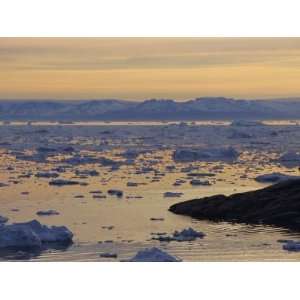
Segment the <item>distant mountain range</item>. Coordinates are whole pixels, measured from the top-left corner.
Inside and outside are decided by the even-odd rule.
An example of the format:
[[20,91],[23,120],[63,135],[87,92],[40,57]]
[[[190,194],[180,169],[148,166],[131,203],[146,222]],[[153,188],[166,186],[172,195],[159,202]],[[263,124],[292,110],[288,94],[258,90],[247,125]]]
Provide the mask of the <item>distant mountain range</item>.
[[204,97],[182,102],[178,102],[173,100],[162,100],[152,99],[141,102],[118,100],[82,100],[74,101],[52,100],[0,100],[0,120],[28,120],[36,121],[40,120],[49,121],[84,121],[101,120],[106,121],[127,120],[131,121],[144,120],[203,120],[208,119],[221,120],[244,119],[296,119],[300,118],[300,98],[286,99],[260,100],[238,100],[220,97]]

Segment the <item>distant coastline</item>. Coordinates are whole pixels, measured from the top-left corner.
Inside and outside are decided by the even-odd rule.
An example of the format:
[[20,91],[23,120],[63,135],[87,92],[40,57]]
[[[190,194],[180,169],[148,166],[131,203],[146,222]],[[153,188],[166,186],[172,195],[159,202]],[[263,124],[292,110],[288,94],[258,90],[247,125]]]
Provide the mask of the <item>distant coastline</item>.
[[300,113],[300,98],[280,98],[264,100],[248,100],[219,97],[203,97],[191,100],[183,101],[178,101],[167,99],[155,99],[145,100],[141,102],[134,101],[110,99],[90,100],[23,100],[19,99],[13,100],[8,100],[4,99],[0,100],[0,120],[17,121],[140,121],[144,120],[151,121],[169,121],[222,120],[249,119],[299,119]]

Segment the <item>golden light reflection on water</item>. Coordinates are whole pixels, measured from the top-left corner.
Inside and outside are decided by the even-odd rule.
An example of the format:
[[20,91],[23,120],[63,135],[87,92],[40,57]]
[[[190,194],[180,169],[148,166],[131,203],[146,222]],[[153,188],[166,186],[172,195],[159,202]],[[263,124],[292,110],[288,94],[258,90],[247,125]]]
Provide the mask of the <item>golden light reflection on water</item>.
[[[272,246],[266,249],[270,257],[284,257],[276,240],[287,236],[282,230],[274,229],[262,230],[258,227],[253,229],[238,225],[218,224],[201,221],[195,221],[189,218],[175,215],[167,211],[168,207],[175,202],[217,194],[229,194],[257,189],[264,186],[252,180],[260,171],[258,156],[245,153],[241,156],[240,161],[232,164],[214,162],[210,163],[202,162],[192,164],[200,169],[196,172],[214,172],[217,176],[209,178],[212,186],[190,186],[187,173],[179,172],[181,168],[190,164],[177,164],[175,171],[165,172],[165,166],[173,164],[170,155],[170,151],[157,151],[153,154],[144,154],[145,160],[161,158],[155,166],[156,171],[165,176],[159,176],[159,181],[153,182],[154,173],[140,174],[135,174],[141,163],[131,166],[125,166],[111,173],[108,168],[92,164],[73,168],[62,174],[61,178],[76,180],[88,183],[87,186],[75,186],[53,187],[48,184],[49,179],[40,179],[33,176],[29,178],[17,178],[23,173],[52,170],[54,164],[39,164],[31,162],[17,161],[11,156],[3,153],[1,157],[1,174],[0,181],[9,183],[9,187],[2,187],[0,196],[1,206],[1,214],[9,217],[11,222],[25,221],[36,219],[45,224],[52,224],[67,225],[75,234],[75,240],[77,244],[95,245],[101,241],[100,247],[109,247],[105,241],[113,241],[113,245],[121,252],[125,244],[144,244],[151,243],[151,233],[164,232],[171,233],[175,230],[191,226],[206,233],[207,237],[200,243],[193,244],[186,247],[172,243],[165,247],[188,260],[225,260],[244,259],[249,260],[262,259],[263,246],[262,241],[266,243],[271,242]],[[74,169],[92,169],[100,172],[100,176],[82,178],[74,177]],[[264,173],[276,171],[298,174],[297,168],[289,169],[272,164],[263,167]],[[37,210],[56,209],[61,215],[46,217],[40,217],[36,215]],[[115,188],[124,191],[124,197],[119,199],[107,194],[107,190]],[[167,191],[184,193],[181,198],[166,198],[162,195]],[[102,199],[94,198],[90,191],[101,190],[106,197]],[[70,257],[66,254],[63,259],[68,261],[75,252],[77,259],[85,259],[74,248],[71,252]],[[107,157],[121,159],[117,155],[122,148],[113,150]],[[173,183],[179,179],[186,180],[184,184],[174,187]],[[135,187],[127,187],[128,181],[142,184]],[[154,218],[164,218],[164,221],[150,221]],[[222,252],[223,244],[230,253]],[[102,226],[113,226],[113,230],[108,230]],[[126,247],[127,254],[135,248]],[[13,170],[7,171],[7,166],[14,166]],[[51,260],[52,256],[47,254],[44,258]],[[225,232],[233,235],[224,238]],[[54,161],[63,157],[51,157]],[[240,177],[247,173],[247,178]],[[136,196],[141,197],[137,199],[131,198]],[[86,246],[94,254],[93,250]],[[92,255],[91,260],[96,258]]]

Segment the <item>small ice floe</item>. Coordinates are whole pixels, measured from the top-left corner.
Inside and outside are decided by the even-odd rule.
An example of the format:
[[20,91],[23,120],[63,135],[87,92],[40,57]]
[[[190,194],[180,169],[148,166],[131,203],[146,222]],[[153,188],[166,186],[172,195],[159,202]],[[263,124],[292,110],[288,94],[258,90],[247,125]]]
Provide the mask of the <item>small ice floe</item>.
[[205,235],[204,233],[200,232],[197,231],[192,228],[186,228],[188,229],[184,229],[181,231],[175,231],[173,234],[173,236],[174,240],[179,241],[192,241],[198,238],[203,239]]
[[138,185],[138,183],[132,182],[127,182],[127,186],[130,187],[137,187]]
[[59,177],[59,174],[58,173],[50,172],[39,172],[35,174],[35,177],[40,178],[55,178]]
[[88,193],[93,194],[102,194],[102,191],[100,190],[93,190],[95,191],[91,191]]
[[182,261],[176,257],[171,255],[166,252],[159,249],[155,247],[151,248],[147,248],[143,250],[138,251],[138,252],[135,256],[128,260],[128,262],[177,262]]
[[175,231],[172,236],[160,236],[156,238],[152,238],[155,240],[170,242],[171,241],[176,241],[180,242],[187,241],[193,241],[199,238],[200,239],[204,238],[205,234],[201,232],[195,231],[195,230],[191,228],[186,228],[188,229],[184,229],[181,231]]
[[165,169],[167,170],[165,171],[173,171],[177,168],[176,167],[175,165],[167,165]]
[[100,228],[104,229],[111,230],[115,227],[112,225],[108,225],[110,226],[103,226]]
[[146,154],[151,152],[151,150],[137,149],[129,149],[125,151],[120,155],[127,159],[136,159],[139,155]]
[[290,151],[286,152],[282,155],[279,157],[279,161],[284,162],[300,162],[300,153],[298,152],[293,151]]
[[271,182],[271,183],[280,182],[288,180],[291,180],[300,179],[300,176],[287,175],[285,174],[274,172],[275,173],[271,173],[257,176],[255,179],[258,182],[266,183]]
[[75,195],[74,198],[76,198],[80,199],[85,198],[84,195]]
[[59,179],[54,179],[49,182],[49,185],[61,186],[68,185],[77,185],[81,184],[80,182],[71,180]]
[[108,198],[104,195],[94,194],[92,197],[95,199],[103,199]]
[[184,193],[178,192],[165,192],[164,195],[164,197],[181,197],[183,194]]
[[256,126],[261,126],[265,125],[260,121],[252,120],[236,120],[232,121],[230,125],[233,126],[243,127]]
[[111,189],[107,191],[107,193],[114,196],[121,197],[123,196],[123,191],[114,189]]
[[58,214],[60,213],[55,210],[49,209],[51,210],[46,210],[42,211],[42,210],[37,212],[36,214],[39,216],[45,216],[56,215],[60,215]]
[[101,252],[100,257],[105,258],[117,258],[118,255],[115,253],[102,253]]
[[94,170],[75,170],[75,174],[78,176],[98,176],[101,174],[98,171]]
[[196,166],[191,165],[180,169],[180,172],[186,173],[190,172],[194,170],[196,170],[199,168]]
[[51,170],[59,173],[63,173],[66,172],[66,167],[64,166],[58,166],[54,168]]
[[206,180],[192,179],[190,182],[191,185],[196,185],[200,186],[198,185],[204,186],[208,186],[212,184],[210,182]]
[[147,173],[155,171],[153,167],[142,167],[140,172],[143,173]]
[[75,152],[75,151],[74,147],[70,146],[66,146],[68,147],[65,147],[61,150],[64,152],[71,153]]
[[48,147],[39,147],[35,150],[38,152],[44,153],[55,152],[57,151],[57,149]]
[[98,162],[103,166],[115,167],[118,168],[123,164],[124,164],[124,161],[119,161],[111,159],[104,157],[100,157]]
[[190,172],[192,173],[188,173],[187,176],[190,177],[213,177],[217,175],[215,173],[197,172]]
[[299,241],[295,242],[297,241],[294,241],[290,240],[292,241],[287,241],[287,243],[282,246],[283,249],[288,251],[292,251],[296,252],[300,251],[300,243]]
[[10,249],[15,250],[28,249],[35,249],[40,250],[44,248],[47,248],[47,244],[54,243],[57,245],[67,245],[72,243],[73,234],[69,229],[64,226],[53,226],[49,227],[45,225],[40,224],[36,219],[32,221],[23,223],[15,223],[13,224],[0,226],[0,249]]
[[0,225],[6,223],[9,219],[6,217],[0,215]]
[[176,162],[183,162],[204,161],[208,161],[229,160],[233,160],[238,158],[239,154],[233,147],[221,147],[219,148],[214,148],[192,149],[178,149],[173,152],[173,160]]
[[254,136],[246,132],[237,131],[233,131],[231,135],[228,137],[231,139],[248,139],[253,137]]
[[153,221],[164,221],[164,218],[157,218],[151,217],[150,220]]
[[63,162],[63,163],[70,164],[74,166],[77,165],[90,164],[97,163],[98,161],[98,159],[90,156],[88,156],[74,155],[73,157],[65,159]]

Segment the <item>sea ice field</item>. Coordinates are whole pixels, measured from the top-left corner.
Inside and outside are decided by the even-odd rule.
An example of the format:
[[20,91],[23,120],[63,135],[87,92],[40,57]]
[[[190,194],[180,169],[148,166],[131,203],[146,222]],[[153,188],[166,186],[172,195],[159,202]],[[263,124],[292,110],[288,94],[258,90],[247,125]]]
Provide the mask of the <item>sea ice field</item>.
[[[186,200],[218,194],[226,195],[258,189],[291,176],[300,176],[300,121],[283,121],[269,120],[268,122],[240,121],[164,122],[72,122],[64,124],[57,122],[5,122],[0,124],[0,212],[4,225],[35,220],[45,225],[66,226],[73,234],[73,243],[65,247],[51,247],[30,255],[1,255],[0,260],[63,261],[124,261],[132,259],[140,250],[154,248],[155,255],[162,255],[157,248],[182,261],[300,261],[300,252],[284,250],[282,240],[300,240],[300,234],[278,227],[205,221],[173,214],[167,210],[172,204]],[[190,228],[202,235],[182,239],[180,231]],[[142,253],[136,257],[144,257]]]

